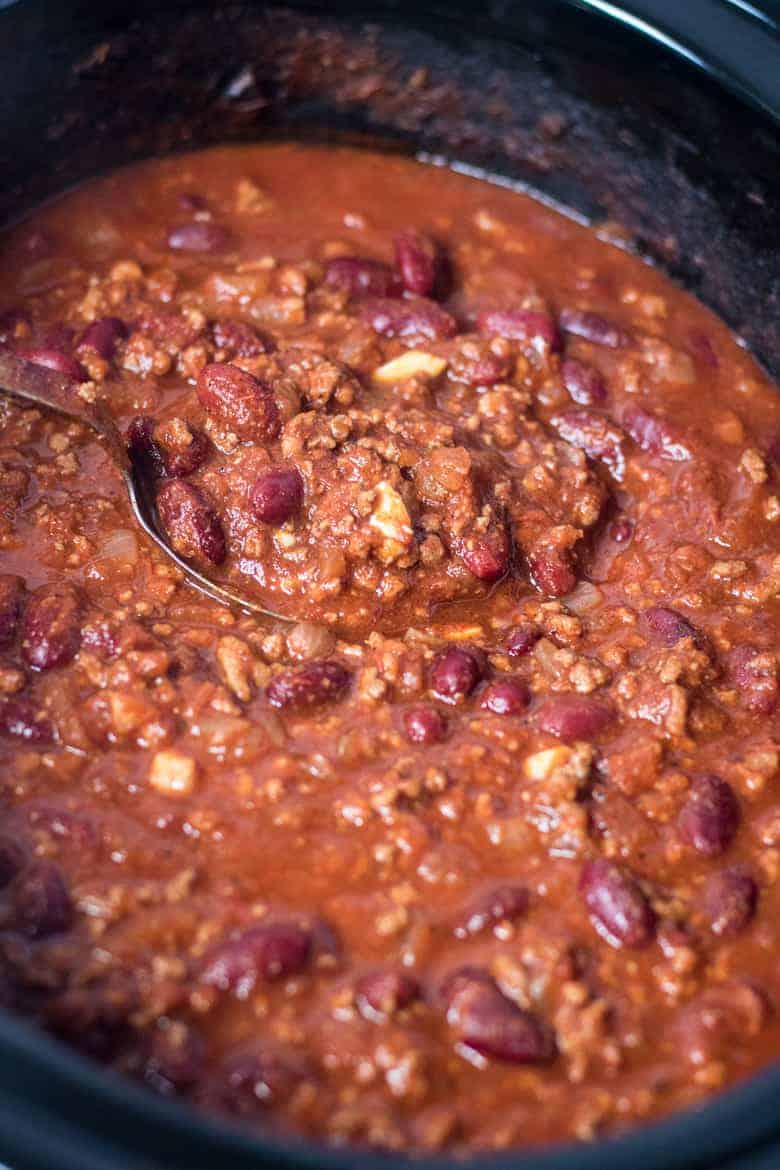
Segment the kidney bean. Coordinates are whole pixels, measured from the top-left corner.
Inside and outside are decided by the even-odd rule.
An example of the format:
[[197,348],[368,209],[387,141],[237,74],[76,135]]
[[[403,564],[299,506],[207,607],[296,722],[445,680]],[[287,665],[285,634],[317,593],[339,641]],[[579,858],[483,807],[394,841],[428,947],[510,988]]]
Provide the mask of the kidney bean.
[[431,668],[431,681],[433,689],[437,696],[447,702],[454,703],[470,695],[484,675],[483,666],[477,655],[467,648],[451,646],[436,657]]
[[272,1105],[277,1105],[288,1099],[307,1074],[306,1065],[298,1058],[258,1048],[231,1056],[209,1081],[205,1087],[203,1103],[212,1108],[236,1117],[252,1118]]
[[240,438],[263,442],[275,439],[280,431],[280,418],[278,409],[270,388],[267,384],[235,366],[223,363],[211,363],[202,370],[198,378],[197,391],[199,400],[206,411],[217,416],[230,426]]
[[605,382],[600,373],[593,367],[572,358],[568,358],[561,363],[561,373],[564,385],[570,396],[576,403],[583,406],[602,405],[607,401],[607,390]]
[[19,842],[9,836],[3,835],[0,839],[0,888],[6,888],[10,883],[24,867],[27,859],[25,851]]
[[531,701],[531,692],[526,683],[518,679],[506,678],[490,683],[481,696],[481,707],[498,715],[518,715],[523,713]]
[[549,314],[537,310],[521,309],[493,309],[481,311],[477,318],[477,327],[479,332],[489,336],[499,336],[509,339],[539,343],[556,353],[561,347],[561,337],[554,320]]
[[455,318],[435,302],[422,298],[403,300],[382,298],[366,301],[361,310],[361,319],[378,333],[388,337],[421,337],[431,340],[445,339],[456,335],[458,327]]
[[488,928],[503,922],[512,922],[526,916],[530,903],[530,895],[525,886],[507,884],[498,886],[472,904],[461,922],[456,925],[453,933],[459,938],[465,938],[479,933]]
[[605,465],[617,481],[622,481],[625,471],[624,435],[620,429],[611,423],[603,416],[587,410],[571,410],[554,418],[552,422],[559,434],[565,441],[582,450],[592,459]]
[[687,799],[678,816],[677,825],[681,837],[697,851],[707,856],[714,856],[723,852],[735,837],[740,817],[739,804],[731,786],[717,775],[705,774],[695,778],[690,787]]
[[415,230],[410,229],[397,234],[394,241],[396,264],[404,286],[408,291],[416,295],[426,297],[432,294],[436,282],[437,270],[437,252],[435,244],[430,238]]
[[419,705],[405,711],[403,717],[403,726],[407,737],[411,742],[423,745],[435,744],[441,742],[445,737],[447,729],[447,724],[442,714],[435,707]]
[[653,414],[636,405],[625,408],[622,417],[623,427],[640,448],[652,455],[656,455],[666,460],[676,462],[689,460],[692,456],[689,448],[684,444],[675,427],[667,420]]
[[35,706],[27,700],[16,698],[1,698],[0,703],[0,736],[18,738],[35,745],[52,744],[56,738],[53,725],[49,719],[39,713]]
[[175,429],[157,425],[153,432],[153,440],[160,453],[165,474],[173,478],[184,478],[194,473],[208,460],[212,449],[211,442],[203,432],[180,421]]
[[614,947],[627,946],[633,948],[642,948],[651,942],[655,931],[656,917],[652,907],[634,878],[617,865],[603,858],[585,863],[580,876],[579,887],[597,930]]
[[81,603],[74,589],[65,587],[61,588],[47,586],[37,590],[29,599],[22,626],[22,656],[27,665],[38,671],[47,670],[70,662],[78,651],[81,639]]
[[700,632],[675,610],[665,607],[656,606],[649,608],[642,613],[641,620],[644,628],[665,645],[671,647],[684,638],[690,638],[697,643],[701,640]]
[[226,228],[209,220],[197,220],[192,222],[177,226],[171,229],[167,238],[168,247],[174,250],[197,253],[213,253],[226,250],[231,242],[231,236]]
[[[762,651],[755,647],[746,645],[738,647],[731,652],[727,661],[727,668],[730,679],[738,689],[741,703],[745,708],[761,715],[771,715],[777,709],[780,692],[780,684],[777,667],[770,652]],[[0,618],[0,630],[3,622]]]
[[214,565],[223,564],[227,554],[226,538],[221,521],[200,490],[178,479],[172,479],[162,484],[158,491],[156,503],[161,526],[175,551],[187,559],[202,559]]
[[154,438],[155,420],[149,417],[139,416],[130,421],[125,437],[129,456],[131,461],[141,472],[145,477],[160,478],[165,474],[165,465],[162,452]]
[[510,544],[506,531],[502,528],[484,534],[468,536],[457,544],[457,552],[469,571],[480,581],[495,582],[508,571],[510,558]]
[[283,671],[275,677],[267,687],[266,695],[270,704],[278,708],[306,709],[340,698],[348,686],[351,678],[351,673],[338,663],[330,660],[313,660],[300,667]]
[[226,319],[214,323],[212,327],[212,335],[215,346],[221,350],[227,350],[235,357],[250,358],[273,352],[275,346],[271,339],[262,335],[250,325],[236,319]]
[[78,343],[79,348],[88,348],[94,350],[102,359],[109,361],[113,356],[118,341],[124,339],[127,335],[127,328],[125,324],[119,317],[109,316],[94,320],[84,331]]
[[476,343],[470,342],[468,348],[456,353],[450,361],[450,376],[471,386],[491,386],[505,379],[510,375],[513,364],[513,358],[510,352],[499,354],[492,351],[484,340],[479,351]]
[[778,433],[769,442],[766,453],[769,460],[779,467],[780,465],[780,433]]
[[180,1092],[197,1084],[202,1076],[205,1060],[205,1048],[202,1039],[195,1029],[178,1021],[173,1021],[164,1028],[157,1027],[149,1040],[144,1063],[144,1080],[158,1092],[165,1094]]
[[567,742],[580,739],[587,740],[595,736],[601,731],[614,719],[615,712],[609,700],[593,695],[583,695],[575,693],[564,693],[549,697],[542,705],[537,714],[537,722],[540,729],[556,736]]
[[508,654],[514,657],[522,657],[528,654],[542,637],[543,633],[542,629],[533,623],[527,622],[517,626],[511,631],[506,640],[505,647]]
[[582,338],[591,343],[613,349],[619,348],[627,344],[629,339],[626,333],[616,325],[597,313],[583,310],[564,309],[560,314],[560,325],[565,332]]
[[736,866],[712,875],[706,884],[704,892],[704,908],[712,932],[721,937],[731,937],[739,933],[748,926],[755,913],[759,894],[758,886],[744,866]]
[[449,978],[444,990],[448,1022],[460,1043],[484,1056],[508,1063],[521,1064],[536,1064],[549,1062],[555,1055],[554,1038],[549,1028],[533,1013],[521,1008],[502,994],[495,982],[486,974],[467,970]]
[[626,519],[620,519],[613,522],[609,527],[608,533],[611,539],[617,544],[628,544],[631,540],[634,534],[634,526],[632,522]]
[[253,512],[257,519],[264,523],[275,526],[283,524],[298,514],[303,506],[304,488],[302,477],[296,468],[277,467],[260,475],[251,491],[250,504]]
[[210,950],[204,958],[199,973],[200,981],[204,984],[235,993],[238,998],[247,998],[259,980],[271,981],[299,973],[308,965],[312,950],[312,933],[295,921],[276,921],[251,927],[236,937],[223,941]]
[[0,575],[0,649],[9,646],[14,639],[22,609],[25,591],[24,583],[20,577],[13,575]]
[[85,382],[89,376],[83,365],[63,350],[52,347],[41,347],[22,348],[18,352],[18,356],[32,363],[52,370],[75,382]]
[[65,932],[73,925],[74,911],[71,898],[59,868],[53,862],[40,861],[31,865],[17,881],[14,886],[13,899],[16,922],[20,930],[32,938],[39,939]]
[[400,296],[402,291],[398,278],[389,265],[374,259],[351,256],[343,256],[330,259],[325,266],[325,283],[329,286],[343,291],[352,298],[375,297],[382,298]]
[[404,972],[390,969],[369,972],[359,980],[356,989],[356,1001],[361,1014],[372,1020],[383,1019],[395,1015],[419,999],[421,995],[421,989],[417,980]]
[[564,596],[572,591],[578,582],[571,561],[571,555],[568,550],[551,547],[541,546],[529,551],[527,555],[528,566],[532,582],[542,593],[553,597]]

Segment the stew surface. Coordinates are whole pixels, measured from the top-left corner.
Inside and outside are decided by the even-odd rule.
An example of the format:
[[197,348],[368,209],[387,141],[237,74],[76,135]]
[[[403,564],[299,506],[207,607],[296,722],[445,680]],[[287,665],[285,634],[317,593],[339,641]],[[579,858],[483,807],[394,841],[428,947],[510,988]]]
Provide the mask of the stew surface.
[[778,722],[780,547],[780,395],[719,320],[654,269],[529,197],[402,158],[338,148],[264,144],[150,162],[97,181],[45,208],[4,238],[0,255],[0,346],[73,378],[73,402],[105,401],[156,481],[159,518],[178,551],[290,620],[241,615],[200,597],[134,527],[119,478],[99,441],[83,426],[0,400],[0,988],[3,1004],[157,1090],[260,1126],[389,1149],[474,1151],[612,1133],[706,1098],[780,1056],[780,820]]

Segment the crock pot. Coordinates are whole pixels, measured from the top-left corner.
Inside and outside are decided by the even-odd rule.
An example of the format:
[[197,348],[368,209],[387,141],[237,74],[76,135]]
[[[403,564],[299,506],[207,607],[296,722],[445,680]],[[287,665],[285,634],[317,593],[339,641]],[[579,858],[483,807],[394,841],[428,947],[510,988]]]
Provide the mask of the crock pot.
[[[137,158],[224,141],[290,136],[356,142],[411,152],[530,188],[625,240],[715,309],[780,378],[780,3],[739,0],[531,0],[347,2],[217,3],[186,0],[86,0],[62,5],[40,0],[0,0],[0,161],[0,222],[10,222],[38,203],[90,175]],[[408,1159],[268,1139],[214,1122],[116,1078],[15,1019],[0,1013],[0,1158],[17,1170],[350,1170],[409,1165],[431,1170],[455,1164],[444,1159]],[[605,1142],[472,1159],[473,1170],[771,1170],[780,1169],[780,1065],[703,1107]],[[322,57],[323,28],[337,29],[339,51]]]

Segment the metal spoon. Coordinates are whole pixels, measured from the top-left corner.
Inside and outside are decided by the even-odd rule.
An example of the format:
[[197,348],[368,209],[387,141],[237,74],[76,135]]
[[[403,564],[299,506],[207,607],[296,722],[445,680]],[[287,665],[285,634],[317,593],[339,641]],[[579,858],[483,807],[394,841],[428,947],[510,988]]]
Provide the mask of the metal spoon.
[[43,408],[91,428],[103,441],[124,482],[134,518],[138,525],[166,556],[174,562],[189,583],[201,593],[222,604],[289,622],[293,619],[269,609],[209,579],[178,554],[170,545],[162,533],[156,506],[154,483],[140,460],[133,460],[117,427],[102,402],[80,404],[77,389],[70,380],[54,371],[7,353],[0,352],[0,392],[25,404]]

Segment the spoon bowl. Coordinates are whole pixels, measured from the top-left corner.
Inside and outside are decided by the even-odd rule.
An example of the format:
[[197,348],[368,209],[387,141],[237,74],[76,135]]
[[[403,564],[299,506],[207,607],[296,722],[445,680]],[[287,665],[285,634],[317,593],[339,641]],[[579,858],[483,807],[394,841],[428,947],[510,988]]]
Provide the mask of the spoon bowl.
[[172,548],[163,534],[157,510],[155,483],[141,459],[134,458],[104,402],[82,398],[77,386],[67,378],[53,370],[8,353],[0,353],[0,393],[25,405],[45,409],[70,420],[87,426],[98,435],[122,478],[135,522],[169,560],[175,564],[189,584],[203,595],[226,606],[288,622],[295,619],[262,606],[249,598],[210,579],[192,565]]

